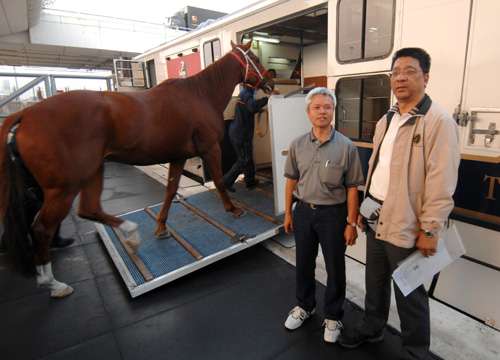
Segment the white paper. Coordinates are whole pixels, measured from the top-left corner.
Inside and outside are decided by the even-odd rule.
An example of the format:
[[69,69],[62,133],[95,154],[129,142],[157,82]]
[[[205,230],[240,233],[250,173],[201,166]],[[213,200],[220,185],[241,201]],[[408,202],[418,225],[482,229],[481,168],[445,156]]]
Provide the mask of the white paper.
[[455,260],[465,254],[465,250],[460,236],[455,225],[451,225],[442,235],[438,242],[436,254],[428,257],[423,256],[420,251],[416,251],[407,258],[401,262],[392,275],[395,282],[405,297],[419,286],[426,282],[431,280],[435,274],[441,271]]

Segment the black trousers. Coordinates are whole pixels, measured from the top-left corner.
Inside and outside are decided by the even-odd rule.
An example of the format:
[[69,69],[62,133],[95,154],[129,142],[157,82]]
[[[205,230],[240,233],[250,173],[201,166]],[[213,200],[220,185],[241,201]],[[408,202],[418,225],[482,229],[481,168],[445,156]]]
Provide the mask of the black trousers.
[[346,287],[345,260],[344,256],[346,248],[344,234],[346,224],[347,208],[345,203],[331,206],[313,209],[308,205],[299,201],[294,211],[293,220],[296,245],[296,294],[298,305],[307,311],[311,311],[316,306],[315,295],[315,268],[318,251],[318,244],[321,245],[327,273],[327,286],[325,294],[325,318],[333,320],[341,320],[344,312],[343,308],[345,299]]
[[[383,331],[388,319],[391,293],[391,275],[400,262],[416,250],[415,248],[408,249],[399,247],[382,240],[376,239],[373,231],[369,229],[367,235],[366,284],[365,311],[364,323],[360,328],[375,334]],[[430,320],[428,295],[423,285],[416,289],[405,298],[395,283],[394,285],[397,308],[401,323],[401,331],[403,346],[402,359],[425,359],[428,355],[430,343]]]
[[223,180],[226,187],[232,187],[237,178],[239,174],[243,172],[245,177],[245,183],[250,186],[255,180],[255,167],[253,159],[253,139],[247,139],[241,140],[230,137],[231,143],[234,149],[237,156],[237,160],[236,161],[228,172],[224,176]]
[[[41,189],[38,185],[34,185],[29,188],[25,189],[25,200],[24,204],[25,214],[28,226],[31,226],[37,214],[41,208],[43,204],[43,193]],[[5,248],[6,244],[3,238],[3,228],[4,227],[0,226],[0,248]],[[60,231],[61,225],[59,225],[56,230],[53,241],[56,241],[60,239]],[[34,235],[31,233],[32,237]]]

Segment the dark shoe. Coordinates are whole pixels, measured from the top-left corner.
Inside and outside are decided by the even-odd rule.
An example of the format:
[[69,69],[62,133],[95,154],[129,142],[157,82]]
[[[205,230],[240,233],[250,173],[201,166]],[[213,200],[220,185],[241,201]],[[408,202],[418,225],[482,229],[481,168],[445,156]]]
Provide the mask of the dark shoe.
[[375,343],[383,341],[384,335],[383,331],[377,334],[366,334],[359,331],[360,330],[353,329],[349,330],[343,330],[337,341],[340,346],[347,348],[355,348],[366,342]]
[[230,192],[235,193],[236,190],[235,189],[233,186],[226,186],[226,190]]
[[246,188],[250,190],[253,189],[258,186],[260,182],[258,182],[260,181],[256,179],[247,183],[246,184]]
[[67,247],[71,245],[75,242],[75,239],[71,238],[63,238],[59,236],[56,236],[52,242],[50,246],[52,248],[63,248]]

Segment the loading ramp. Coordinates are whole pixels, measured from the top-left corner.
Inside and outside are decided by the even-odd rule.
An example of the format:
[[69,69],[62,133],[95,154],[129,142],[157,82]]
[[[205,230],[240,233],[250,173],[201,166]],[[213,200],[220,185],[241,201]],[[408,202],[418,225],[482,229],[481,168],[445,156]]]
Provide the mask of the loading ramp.
[[155,216],[160,210],[161,204],[155,205],[123,214],[121,218],[138,223],[142,241],[140,246],[135,254],[124,242],[120,235],[112,227],[96,224],[97,229],[106,248],[128,289],[131,296],[136,297],[261,242],[278,234],[282,225],[282,219],[273,216],[273,197],[270,188],[262,187],[250,191],[241,184],[236,184],[236,192],[230,195],[235,204],[243,209],[246,213],[238,219],[225,211],[216,190],[208,190],[185,198],[179,197],[172,203],[167,224],[172,236],[158,240],[154,235],[156,224]]

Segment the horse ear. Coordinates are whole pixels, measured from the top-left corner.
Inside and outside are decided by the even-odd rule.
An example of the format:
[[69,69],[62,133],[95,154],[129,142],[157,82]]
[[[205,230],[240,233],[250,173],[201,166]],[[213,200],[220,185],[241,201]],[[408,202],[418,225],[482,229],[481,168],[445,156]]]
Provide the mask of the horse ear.
[[230,43],[233,50],[236,46],[236,45],[231,39]]
[[249,39],[251,40],[247,43],[243,45],[242,44],[242,49],[244,49],[246,51],[250,49],[252,44],[253,39]]

